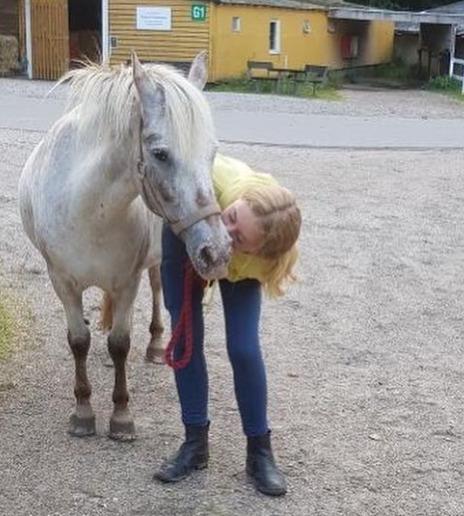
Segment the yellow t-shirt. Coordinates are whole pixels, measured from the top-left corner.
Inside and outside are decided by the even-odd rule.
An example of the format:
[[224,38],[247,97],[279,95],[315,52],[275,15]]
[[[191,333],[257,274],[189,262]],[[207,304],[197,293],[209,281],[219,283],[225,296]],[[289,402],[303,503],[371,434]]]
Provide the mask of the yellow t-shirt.
[[[213,182],[216,198],[222,211],[239,198],[242,193],[250,187],[255,187],[271,185],[277,185],[278,183],[271,175],[254,171],[246,164],[236,159],[219,154],[217,154],[214,162],[212,174]],[[235,282],[246,279],[256,279],[262,283],[266,282],[273,265],[272,261],[257,256],[240,253],[234,253],[229,264],[228,281]]]

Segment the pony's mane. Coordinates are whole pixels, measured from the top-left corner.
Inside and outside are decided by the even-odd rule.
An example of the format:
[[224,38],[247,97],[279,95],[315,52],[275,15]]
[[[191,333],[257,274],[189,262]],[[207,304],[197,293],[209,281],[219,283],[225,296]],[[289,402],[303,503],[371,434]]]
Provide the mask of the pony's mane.
[[[68,112],[79,105],[79,115],[76,122],[77,136],[88,141],[99,142],[108,137],[119,143],[128,138],[135,117],[138,124],[140,117],[139,101],[133,79],[132,67],[126,66],[112,67],[90,63],[81,68],[68,72],[58,83],[70,83],[71,91],[66,109]],[[176,136],[176,144],[182,155],[188,157],[198,144],[200,139],[206,136],[214,138],[214,129],[210,109],[202,93],[178,71],[166,65],[147,65],[142,65],[153,84],[162,86],[166,101],[167,129],[172,137]]]

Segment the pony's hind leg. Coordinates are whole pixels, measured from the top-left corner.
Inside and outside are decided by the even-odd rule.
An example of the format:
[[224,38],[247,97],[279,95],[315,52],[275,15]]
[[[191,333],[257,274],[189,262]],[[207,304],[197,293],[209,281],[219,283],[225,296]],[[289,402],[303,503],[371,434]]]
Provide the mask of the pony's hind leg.
[[87,375],[86,361],[90,345],[90,333],[83,316],[82,291],[70,281],[57,274],[49,266],[49,274],[54,288],[64,307],[66,315],[68,328],[68,340],[75,362],[75,383],[74,392],[76,400],[75,412],[71,415],[69,432],[73,435],[79,437],[95,435],[95,416],[90,402],[91,388]]
[[164,363],[164,349],[162,341],[162,336],[164,329],[161,314],[161,282],[160,265],[158,264],[148,269],[152,294],[152,318],[150,326],[151,339],[146,350],[146,359],[147,361],[160,364]]
[[128,407],[129,397],[126,378],[126,362],[130,347],[130,330],[132,306],[136,295],[140,278],[138,278],[127,288],[117,293],[111,294],[113,311],[113,319],[112,328],[108,338],[108,350],[114,364],[115,376],[115,381],[113,393],[114,410],[110,420],[110,424],[109,437],[116,440],[131,441],[135,439],[135,428],[133,419]]

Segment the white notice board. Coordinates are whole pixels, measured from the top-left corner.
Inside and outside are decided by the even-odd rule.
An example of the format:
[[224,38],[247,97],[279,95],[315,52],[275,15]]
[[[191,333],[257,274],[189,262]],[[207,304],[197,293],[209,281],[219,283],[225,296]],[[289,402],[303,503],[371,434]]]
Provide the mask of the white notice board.
[[136,10],[137,15],[136,20],[136,28],[139,30],[152,30],[167,31],[171,30],[171,7],[149,7],[139,6]]

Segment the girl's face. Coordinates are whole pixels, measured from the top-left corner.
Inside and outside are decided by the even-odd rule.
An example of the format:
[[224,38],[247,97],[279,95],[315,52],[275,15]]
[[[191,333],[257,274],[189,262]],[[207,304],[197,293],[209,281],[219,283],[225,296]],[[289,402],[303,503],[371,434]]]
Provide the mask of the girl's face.
[[249,254],[257,254],[261,245],[263,236],[258,219],[252,211],[246,201],[238,199],[226,208],[222,213],[222,220],[232,240],[232,246],[234,251]]

